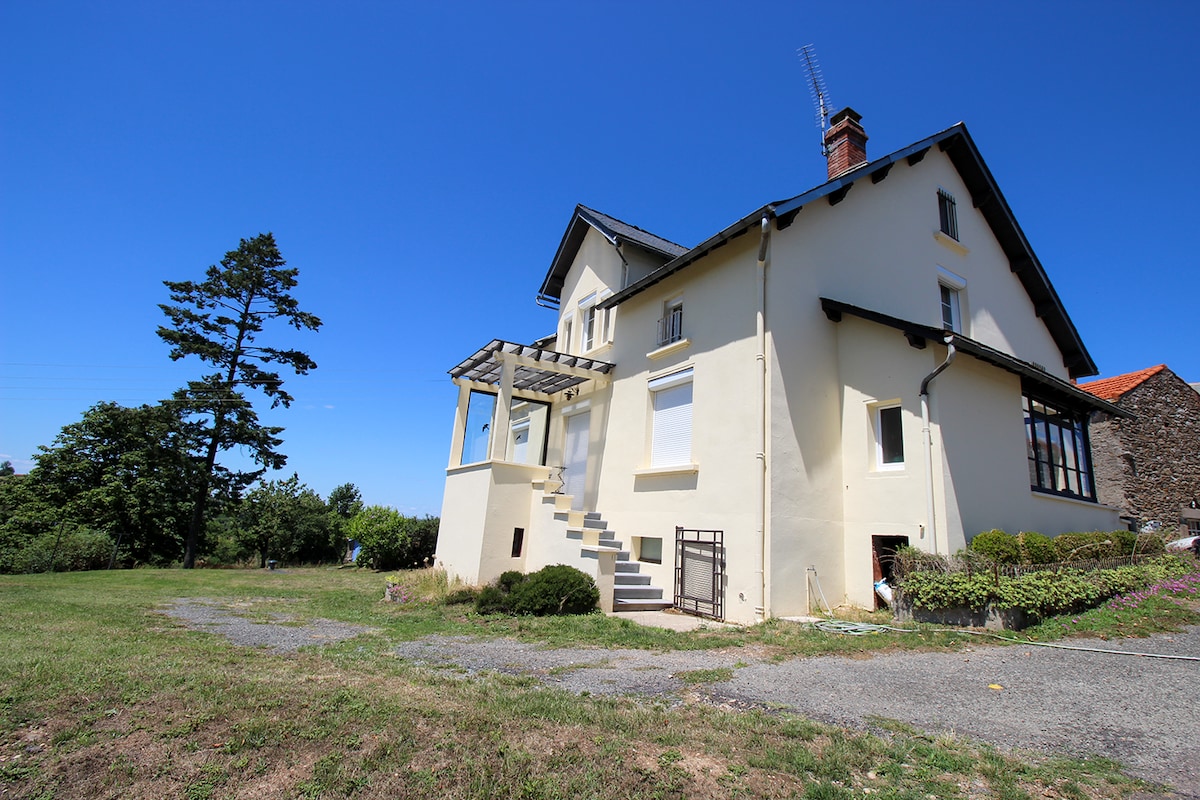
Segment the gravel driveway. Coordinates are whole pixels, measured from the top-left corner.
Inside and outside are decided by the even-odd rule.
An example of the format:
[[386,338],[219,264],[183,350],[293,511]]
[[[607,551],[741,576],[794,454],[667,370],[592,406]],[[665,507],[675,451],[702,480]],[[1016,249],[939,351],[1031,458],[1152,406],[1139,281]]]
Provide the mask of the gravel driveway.
[[[582,648],[543,649],[509,640],[486,640],[463,637],[432,637],[398,646],[397,655],[421,664],[454,666],[470,673],[490,670],[537,676],[547,684],[577,693],[670,695],[687,685],[677,675],[691,670],[729,668],[733,679],[709,685],[708,698],[718,704],[782,707],[825,722],[862,728],[875,717],[897,720],[933,732],[948,731],[1002,747],[1075,755],[1099,755],[1118,760],[1136,776],[1176,786],[1180,797],[1200,799],[1200,662],[1023,646],[976,645],[955,653],[889,653],[867,658],[821,657],[769,662],[742,651],[703,651],[657,652]],[[1182,633],[1119,641],[1071,640],[1071,646],[1200,657],[1200,627]]]
[[[702,687],[708,701],[733,707],[765,706],[844,726],[868,727],[875,717],[896,720],[933,732],[951,732],[1005,748],[1109,757],[1122,763],[1136,776],[1173,785],[1181,798],[1200,798],[1200,662],[1019,645],[975,645],[956,652],[890,653],[861,658],[827,656],[775,662],[763,659],[753,648],[666,652],[594,648],[546,649],[512,640],[434,636],[398,645],[396,655],[418,664],[461,670],[465,676],[489,671],[534,676],[546,684],[579,694],[629,694],[671,698],[692,684],[679,677],[684,672],[725,668],[733,678]],[[165,612],[190,626],[223,635],[235,643],[285,652],[307,645],[329,644],[365,632],[363,627],[319,619],[298,625],[279,613],[256,621],[218,600],[178,600]],[[1200,626],[1181,633],[1114,641],[1072,639],[1071,646],[1200,657]]]

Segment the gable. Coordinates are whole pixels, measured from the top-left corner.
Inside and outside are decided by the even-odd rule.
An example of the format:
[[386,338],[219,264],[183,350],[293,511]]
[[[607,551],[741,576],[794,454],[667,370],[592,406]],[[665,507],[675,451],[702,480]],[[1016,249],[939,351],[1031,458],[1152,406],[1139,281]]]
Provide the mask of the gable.
[[[614,248],[619,258],[627,262],[633,259],[644,264],[647,259],[656,267],[687,252],[687,248],[582,205],[577,205],[538,293],[539,302],[554,305],[561,301],[564,283],[590,231],[599,234]],[[644,266],[641,272],[651,271]],[[627,249],[635,252],[625,253]]]
[[609,299],[604,305],[615,306],[692,264],[730,241],[754,230],[764,217],[773,220],[775,231],[786,231],[807,206],[839,206],[857,184],[877,184],[887,179],[893,168],[918,165],[935,149],[949,159],[966,190],[966,195],[958,200],[963,206],[977,211],[987,224],[1012,274],[1016,276],[1037,318],[1048,332],[1071,378],[1093,376],[1098,370],[1048,277],[1021,230],[999,188],[962,123],[869,163],[798,196],[763,206]]

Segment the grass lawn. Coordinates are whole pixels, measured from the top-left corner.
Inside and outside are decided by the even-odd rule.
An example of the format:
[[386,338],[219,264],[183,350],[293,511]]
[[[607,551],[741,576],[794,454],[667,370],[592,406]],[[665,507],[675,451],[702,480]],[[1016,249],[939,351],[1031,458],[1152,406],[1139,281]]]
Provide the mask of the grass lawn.
[[[412,667],[393,655],[394,643],[434,633],[510,636],[543,643],[679,649],[750,647],[776,657],[890,648],[957,647],[958,636],[939,633],[838,636],[779,621],[749,629],[711,630],[685,634],[646,628],[601,616],[549,619],[476,617],[467,606],[436,602],[445,589],[427,575],[412,575],[414,602],[382,604],[383,575],[357,570],[307,569],[271,572],[254,570],[147,570],[0,577],[0,798],[155,798],[376,797],[520,798],[871,797],[925,800],[930,797],[1123,797],[1141,786],[1106,761],[1014,758],[988,747],[881,722],[875,734],[828,727],[782,712],[725,710],[686,702],[579,697],[545,687],[531,679],[496,675],[466,680],[454,672]],[[284,653],[234,645],[222,637],[186,628],[160,611],[179,598],[212,598],[252,618],[286,614],[293,624],[320,618],[363,625],[371,631],[335,645]],[[1099,621],[1113,633],[1162,625],[1153,597],[1121,619]],[[1041,625],[1034,635],[1048,639],[1088,627],[1087,621]],[[688,685],[725,679],[721,669],[684,675]],[[1197,614],[1174,610],[1165,626],[1195,623]]]

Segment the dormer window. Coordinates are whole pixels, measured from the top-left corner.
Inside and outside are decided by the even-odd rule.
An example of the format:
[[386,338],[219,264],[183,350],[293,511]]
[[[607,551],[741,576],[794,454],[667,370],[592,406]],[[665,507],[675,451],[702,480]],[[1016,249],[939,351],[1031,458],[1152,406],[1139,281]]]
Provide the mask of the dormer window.
[[683,314],[683,300],[681,296],[668,301],[664,305],[664,317],[658,321],[657,343],[659,347],[679,341],[683,338],[682,326]]
[[941,232],[958,242],[959,238],[955,198],[950,193],[943,189],[939,188],[937,193],[938,201],[940,228]]

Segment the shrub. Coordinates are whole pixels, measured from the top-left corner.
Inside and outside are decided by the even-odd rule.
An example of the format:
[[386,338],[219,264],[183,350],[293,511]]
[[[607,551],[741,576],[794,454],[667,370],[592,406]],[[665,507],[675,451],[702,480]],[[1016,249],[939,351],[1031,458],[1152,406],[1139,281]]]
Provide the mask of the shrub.
[[448,592],[443,599],[443,604],[448,605],[475,603],[480,594],[479,590],[469,587],[462,587]]
[[1051,538],[1036,532],[1022,532],[1017,536],[1020,549],[1022,563],[1031,564],[1040,564],[1053,563],[1058,559],[1053,542]]
[[917,572],[906,576],[899,586],[903,594],[916,608],[935,609],[966,607],[979,611],[991,603],[1002,609],[1021,609],[1034,616],[1043,617],[1076,612],[1097,606],[1115,595],[1124,595],[1186,575],[1195,566],[1192,561],[1174,556],[1164,556],[1138,565],[1088,571],[1073,569],[1035,572],[1015,577],[1000,576],[990,572],[966,573]]
[[1021,553],[1017,538],[997,529],[993,529],[976,535],[971,541],[969,546],[971,550],[986,556],[996,562],[1003,564],[1015,564],[1021,561]]
[[363,565],[368,564],[378,570],[405,569],[419,567],[430,560],[435,553],[438,524],[438,519],[433,517],[417,518],[405,517],[393,508],[381,506],[369,506],[361,511],[346,524],[346,535],[358,541],[362,547],[356,563]]
[[510,570],[502,573],[496,580],[496,584],[501,590],[507,594],[512,593],[515,587],[519,584],[525,581],[526,577],[524,573],[516,570]]
[[475,601],[475,611],[480,614],[490,614],[511,613],[510,596],[497,586],[486,586],[480,591]]
[[59,536],[57,532],[45,533],[26,542],[23,547],[11,556],[9,566],[13,573],[32,573],[54,571],[72,571],[102,569],[106,567],[113,552],[114,542],[111,536],[106,533],[84,529],[72,531]]
[[513,611],[518,614],[543,615],[560,615],[589,613],[595,609],[599,600],[599,592],[592,578],[579,570],[565,565],[555,565],[546,567],[527,576],[525,580],[515,586],[511,595]]
[[1110,532],[1095,531],[1065,533],[1053,538],[1053,542],[1059,562],[1112,558],[1129,555],[1133,552],[1133,546],[1136,539],[1135,535],[1127,531],[1118,531]]
[[1144,533],[1137,536],[1135,542],[1135,554],[1140,555],[1159,555],[1166,552],[1164,537],[1156,533]]

